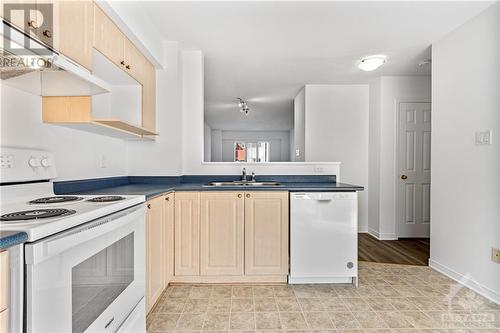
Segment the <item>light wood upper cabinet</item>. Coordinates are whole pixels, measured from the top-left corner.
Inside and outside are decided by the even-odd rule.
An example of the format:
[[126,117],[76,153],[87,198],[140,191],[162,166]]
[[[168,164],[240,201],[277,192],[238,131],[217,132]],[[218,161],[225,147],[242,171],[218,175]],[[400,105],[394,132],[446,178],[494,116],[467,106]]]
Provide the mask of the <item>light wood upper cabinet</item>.
[[289,205],[288,192],[247,192],[245,195],[245,275],[284,275],[288,274],[288,228],[289,220],[288,216],[289,212],[288,207]]
[[96,5],[94,5],[94,41],[93,46],[111,61],[121,68],[124,68],[125,63],[124,54],[126,37],[123,34],[105,13]]
[[201,192],[201,231],[200,242],[201,246],[200,265],[200,275],[243,275],[244,269],[244,197],[242,192]]
[[166,270],[165,247],[164,241],[165,235],[165,230],[163,211],[163,203],[164,201],[162,197],[158,197],[147,202],[147,206],[146,243],[147,266],[146,275],[146,303],[147,313],[151,310],[162,293],[165,287],[165,274]]
[[164,242],[165,251],[164,249],[165,259],[165,287],[169,284],[174,274],[174,212],[175,214],[174,205],[174,200],[175,196],[173,192],[162,197],[164,206],[163,210],[164,216]]
[[200,238],[200,192],[176,192],[175,197],[175,276],[196,276],[200,274],[199,266]]
[[124,61],[125,65],[124,66],[126,72],[140,83],[144,83],[145,80],[144,71],[147,61],[140,51],[139,51],[129,39],[125,38],[124,45]]
[[54,9],[56,29],[54,33],[54,47],[63,54],[90,70],[92,69],[92,49],[93,45],[94,7],[92,0],[78,0],[76,1],[58,1],[54,2]]

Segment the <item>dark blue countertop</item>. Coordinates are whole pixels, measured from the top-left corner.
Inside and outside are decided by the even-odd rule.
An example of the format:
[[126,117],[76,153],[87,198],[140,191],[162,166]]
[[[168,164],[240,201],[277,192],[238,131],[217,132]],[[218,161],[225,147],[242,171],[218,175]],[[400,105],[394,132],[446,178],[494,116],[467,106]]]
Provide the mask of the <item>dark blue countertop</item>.
[[[169,192],[176,191],[287,191],[295,192],[299,191],[323,191],[327,192],[332,191],[361,191],[365,188],[361,186],[335,182],[335,176],[261,176],[256,179],[259,181],[275,181],[280,183],[280,186],[237,187],[231,186],[225,187],[207,186],[208,183],[214,181],[230,181],[237,180],[239,176],[184,176],[180,177],[128,177],[128,180],[104,179],[104,183],[99,183],[94,180],[63,182],[55,184],[55,192],[58,194],[77,194],[86,195],[90,194],[137,195],[145,195],[147,200],[159,195]],[[94,182],[95,187],[89,183]]]
[[28,238],[27,234],[25,232],[11,231],[0,231],[0,250],[4,250],[8,248],[25,242]]

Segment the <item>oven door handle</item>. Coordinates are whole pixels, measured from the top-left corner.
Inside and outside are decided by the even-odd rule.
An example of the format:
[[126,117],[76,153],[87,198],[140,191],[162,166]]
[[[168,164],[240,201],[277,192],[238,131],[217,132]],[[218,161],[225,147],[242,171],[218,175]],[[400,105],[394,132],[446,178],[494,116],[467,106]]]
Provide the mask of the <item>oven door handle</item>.
[[63,232],[26,245],[26,250],[25,255],[27,264],[34,264],[42,261],[54,256],[78,245],[111,232],[128,224],[139,221],[144,224],[146,211],[144,204],[140,204],[109,215],[81,225]]

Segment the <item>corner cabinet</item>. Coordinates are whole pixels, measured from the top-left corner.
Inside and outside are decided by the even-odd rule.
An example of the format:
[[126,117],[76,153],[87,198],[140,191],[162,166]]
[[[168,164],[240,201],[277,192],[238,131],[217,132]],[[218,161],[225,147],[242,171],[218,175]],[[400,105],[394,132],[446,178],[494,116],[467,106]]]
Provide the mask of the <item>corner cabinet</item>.
[[[47,3],[53,4],[54,20],[54,31],[44,31],[39,33],[34,27],[30,33],[52,46],[59,52],[90,71],[95,76],[108,83],[110,91],[108,95],[110,101],[119,101],[124,93],[131,110],[121,110],[121,104],[116,105],[97,96],[66,96],[64,102],[54,100],[62,97],[44,98],[44,122],[60,125],[112,137],[136,140],[154,140],[157,135],[156,130],[156,68],[93,0],[68,1],[56,0],[46,0]],[[72,107],[83,97],[89,98],[93,103],[86,105],[85,113],[88,117],[78,119],[66,116],[67,112],[57,108],[63,105]],[[31,20],[33,26],[37,27],[37,17]],[[102,108],[106,108],[108,112],[103,117]],[[68,99],[76,99],[77,102],[69,102]],[[129,102],[130,96],[136,98]]]
[[163,199],[160,197],[147,201],[146,238],[146,255],[147,259],[146,264],[146,303],[147,313],[151,310],[159,298],[165,287],[165,265],[166,261],[165,256],[164,236],[165,232],[164,229],[165,227],[163,219]]
[[170,282],[173,275],[173,231],[174,193],[152,199],[147,202],[146,235],[146,308],[148,313],[151,311],[163,292]]
[[211,275],[244,275],[244,194],[241,192],[201,192],[201,240],[200,275],[210,276]]
[[288,192],[255,192],[206,191],[202,192],[176,192],[175,203],[175,269],[173,282],[193,282],[206,283],[215,282],[285,282],[288,271]]
[[288,274],[288,252],[289,200],[288,192],[247,192],[245,195],[245,274],[250,275],[284,275]]

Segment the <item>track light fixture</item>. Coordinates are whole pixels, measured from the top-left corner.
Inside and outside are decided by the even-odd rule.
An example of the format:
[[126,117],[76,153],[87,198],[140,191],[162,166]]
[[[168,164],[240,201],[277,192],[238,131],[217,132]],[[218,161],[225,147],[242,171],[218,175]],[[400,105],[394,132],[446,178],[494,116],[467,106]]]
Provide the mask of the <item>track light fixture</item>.
[[249,111],[249,108],[246,101],[239,97],[237,98],[238,102],[238,106],[240,110],[240,112],[244,114],[244,115],[248,115]]

